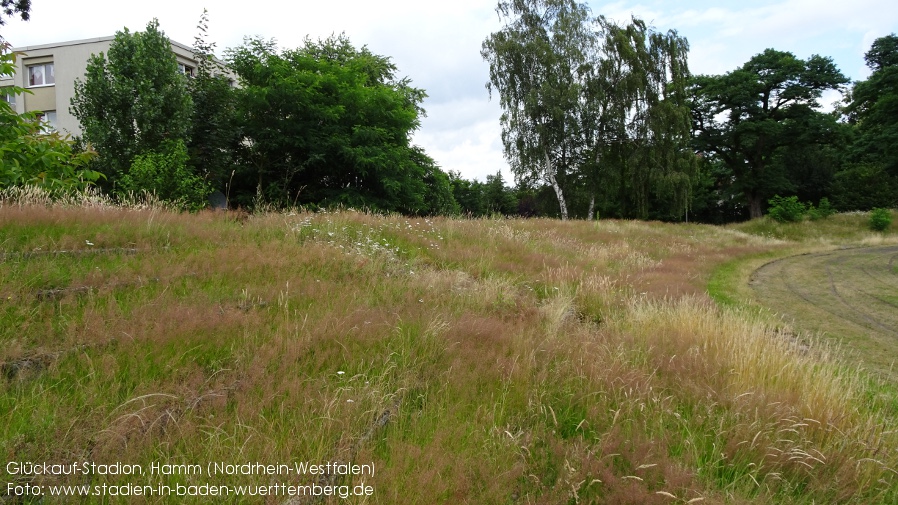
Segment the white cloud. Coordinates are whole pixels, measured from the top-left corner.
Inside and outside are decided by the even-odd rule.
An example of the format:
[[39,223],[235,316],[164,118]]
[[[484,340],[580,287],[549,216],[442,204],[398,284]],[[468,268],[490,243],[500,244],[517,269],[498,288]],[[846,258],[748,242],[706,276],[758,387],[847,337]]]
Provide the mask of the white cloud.
[[513,181],[512,176],[502,154],[501,131],[498,120],[500,113],[497,103],[483,99],[469,98],[440,104],[432,107],[423,123],[423,128],[414,135],[414,142],[424,148],[438,163],[445,170],[459,171],[467,178],[485,181],[486,175],[492,175],[501,170],[506,181]]

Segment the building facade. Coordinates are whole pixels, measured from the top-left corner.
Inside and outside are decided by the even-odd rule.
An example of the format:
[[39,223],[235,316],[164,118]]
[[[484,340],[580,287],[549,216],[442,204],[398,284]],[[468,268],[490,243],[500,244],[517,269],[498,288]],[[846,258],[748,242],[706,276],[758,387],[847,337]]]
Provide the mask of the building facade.
[[[39,113],[47,125],[63,134],[78,135],[82,132],[79,123],[69,110],[75,89],[75,79],[84,80],[90,55],[102,53],[107,54],[114,37],[105,37],[24,47],[13,48],[13,52],[17,53],[15,76],[0,77],[0,98],[9,102],[17,113],[32,112]],[[192,48],[171,40],[171,46],[178,62],[179,70],[192,77],[197,67]],[[16,86],[26,89],[30,92],[13,96],[3,92],[3,87]]]

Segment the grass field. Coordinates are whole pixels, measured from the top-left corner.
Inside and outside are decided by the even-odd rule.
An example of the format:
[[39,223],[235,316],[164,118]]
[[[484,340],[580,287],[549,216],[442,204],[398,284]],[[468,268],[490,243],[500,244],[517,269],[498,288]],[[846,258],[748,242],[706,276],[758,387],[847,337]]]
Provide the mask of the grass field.
[[[51,486],[168,486],[227,486],[229,503],[898,503],[898,408],[887,384],[748,301],[746,265],[826,242],[869,240],[858,216],[827,224],[835,231],[796,238],[753,229],[616,221],[412,219],[355,212],[181,215],[158,209],[23,204],[7,199],[0,208],[0,446],[4,455],[2,499],[10,503],[41,501],[41,497],[16,495],[39,486],[45,501],[171,503],[172,496],[109,497],[95,494],[66,499],[49,497]],[[10,462],[65,465],[79,461],[113,466],[78,475],[33,475],[10,466]],[[369,496],[285,496],[287,485],[350,492],[362,484],[372,487]],[[368,464],[358,476],[329,467],[320,475],[293,471],[305,462]],[[212,463],[273,465],[275,472],[265,470],[211,474]],[[237,485],[262,486],[277,496],[235,496]],[[103,474],[124,464],[144,474]],[[719,308],[708,295],[712,296],[729,298],[731,308]],[[177,502],[208,502],[208,497],[183,496]]]
[[847,356],[877,372],[885,374],[893,381],[898,381],[898,370],[894,366],[898,357],[898,275],[895,270],[898,246],[886,246],[849,248],[789,257],[766,265],[753,276],[752,284],[759,298],[807,331],[823,333],[849,351]]

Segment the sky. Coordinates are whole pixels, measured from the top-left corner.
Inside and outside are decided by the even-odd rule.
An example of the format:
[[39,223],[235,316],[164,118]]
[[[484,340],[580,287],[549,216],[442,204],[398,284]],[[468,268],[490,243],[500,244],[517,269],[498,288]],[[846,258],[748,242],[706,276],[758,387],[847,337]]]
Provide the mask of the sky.
[[[306,37],[317,39],[344,32],[356,47],[366,46],[374,53],[390,57],[398,68],[398,76],[410,78],[414,86],[425,90],[428,96],[423,105],[427,113],[413,139],[445,170],[459,171],[465,178],[482,180],[500,170],[509,184],[512,180],[501,146],[500,108],[497,97],[491,99],[485,87],[489,68],[480,55],[482,41],[503,27],[495,11],[496,0],[460,0],[436,2],[431,0],[372,0],[310,1],[155,0],[151,2],[124,2],[120,0],[32,0],[31,20],[8,19],[0,34],[15,47],[113,35],[125,27],[133,31],[142,31],[151,19],[158,18],[162,30],[174,40],[191,46],[197,33],[196,27],[204,8],[209,12],[208,40],[217,44],[217,53],[240,45],[247,35],[276,40],[280,48],[298,48]],[[870,74],[862,57],[876,38],[898,32],[898,3],[893,0],[790,0],[712,1],[652,0],[604,2],[587,1],[593,12],[623,23],[636,16],[662,32],[673,29],[690,41],[689,69],[696,74],[721,74],[735,69],[767,48],[791,52],[803,59],[815,54],[832,57],[839,69],[852,80],[863,80]],[[828,104],[840,98],[836,93],[823,97]]]

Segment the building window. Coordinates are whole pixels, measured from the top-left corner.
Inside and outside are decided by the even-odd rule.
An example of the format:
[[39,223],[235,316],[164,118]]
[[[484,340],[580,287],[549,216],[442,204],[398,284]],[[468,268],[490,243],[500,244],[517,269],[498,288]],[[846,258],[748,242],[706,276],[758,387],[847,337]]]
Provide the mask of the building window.
[[37,114],[36,117],[40,123],[44,132],[48,133],[57,132],[57,115],[56,111],[44,111]]
[[178,71],[188,77],[193,77],[195,76],[194,72],[194,68],[181,63],[178,63]]
[[16,102],[16,96],[12,92],[12,87],[6,87],[4,88],[0,88],[0,100],[1,100],[9,104],[12,109],[15,110]]
[[27,67],[28,71],[28,86],[32,87],[52,85],[55,84],[55,76],[53,63],[44,63],[46,64],[32,65]]

